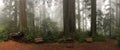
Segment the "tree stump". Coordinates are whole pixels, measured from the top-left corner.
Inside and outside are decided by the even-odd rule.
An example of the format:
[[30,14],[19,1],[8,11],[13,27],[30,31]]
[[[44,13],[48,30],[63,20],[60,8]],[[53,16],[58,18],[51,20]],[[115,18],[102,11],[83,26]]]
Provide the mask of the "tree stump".
[[34,38],[34,42],[37,43],[42,43],[44,41],[43,38]]

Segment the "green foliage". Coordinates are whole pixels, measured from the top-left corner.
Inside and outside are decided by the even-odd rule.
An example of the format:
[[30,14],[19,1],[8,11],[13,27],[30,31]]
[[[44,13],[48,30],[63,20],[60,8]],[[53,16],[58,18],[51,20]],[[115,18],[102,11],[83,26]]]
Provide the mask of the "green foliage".
[[0,42],[8,40],[8,32],[6,30],[5,26],[1,25],[0,26]]
[[39,36],[37,37],[42,37],[45,41],[46,42],[53,42],[57,41],[58,37],[59,39],[60,33],[58,33],[58,30],[57,23],[53,21],[49,18],[46,18],[42,20],[41,26],[40,30],[41,28],[41,34],[38,34],[43,36]]
[[6,31],[9,32],[16,32],[18,29],[16,27],[17,24],[15,22],[17,21],[13,21],[11,18],[7,17],[1,17],[0,19],[1,23],[0,21],[0,26],[4,26]]
[[5,26],[1,25],[0,26],[0,31],[4,31],[5,30]]
[[93,41],[101,42],[102,41],[106,41],[107,37],[102,35],[98,35],[98,36],[93,37]]
[[74,34],[68,34],[62,33],[60,37],[57,42],[62,43],[66,43],[72,41],[73,35]]
[[77,42],[81,42],[79,43],[84,42],[85,42],[85,39],[89,37],[88,35],[88,31],[84,32],[77,33],[75,37],[76,37]]
[[68,43],[73,40],[72,39],[71,37],[62,37],[64,38],[60,38],[57,42],[62,43]]
[[0,32],[0,42],[8,40],[8,32],[2,31],[4,32]]
[[26,33],[24,37],[23,41],[28,42],[32,42],[35,37],[33,33]]
[[60,33],[58,33],[57,23],[52,21],[50,18],[46,18],[42,20],[41,27],[39,28],[40,27],[36,28],[35,26],[36,30],[37,28],[38,30],[32,33],[31,32],[30,30],[29,32],[30,27],[31,27],[33,26],[29,26],[29,27],[26,31],[27,34],[25,36],[24,41],[31,41],[35,38],[43,38],[45,42],[56,42],[58,39],[60,35]]
[[46,18],[42,21],[41,28],[44,34],[45,33],[50,33],[48,32],[54,33],[58,32],[58,30],[57,23],[52,21],[50,18]]
[[116,33],[116,39],[118,43],[119,48],[120,46],[120,28],[116,29],[116,31],[117,35]]
[[42,39],[43,38],[45,42],[51,42],[49,43],[53,42],[57,42],[61,35],[61,33],[57,33],[47,32],[49,33],[45,33],[42,35]]

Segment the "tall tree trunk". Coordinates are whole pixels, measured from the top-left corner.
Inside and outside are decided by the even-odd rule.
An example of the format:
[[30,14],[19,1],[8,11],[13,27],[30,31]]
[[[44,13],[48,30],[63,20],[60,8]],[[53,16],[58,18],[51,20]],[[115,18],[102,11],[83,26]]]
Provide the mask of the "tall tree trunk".
[[68,33],[70,33],[70,29],[69,26],[70,28],[69,21],[69,13],[67,12],[69,12],[68,8],[69,10],[69,6],[68,3],[69,5],[68,1],[70,0],[63,0],[63,13],[64,25],[64,33],[70,34]]
[[110,11],[109,16],[110,18],[109,17],[110,21],[110,26],[109,35],[111,38],[112,34],[112,9],[111,4],[111,0],[109,1],[110,5],[110,10],[108,11]]
[[43,17],[46,18],[46,2],[47,1],[43,0]]
[[[17,23],[18,25],[17,20],[18,12],[18,8],[17,4],[18,6],[18,1],[16,0],[15,1],[14,7],[15,5],[14,14],[14,26],[15,24],[14,28],[17,29]],[[19,31],[17,30],[16,30],[14,31]]]
[[83,1],[85,2],[85,6],[84,10],[85,8],[84,13],[85,13],[84,20],[84,31],[88,30],[87,29],[87,25],[86,21],[88,20],[86,20],[87,14],[87,0]]
[[120,0],[116,0],[116,26],[119,27],[119,20],[118,15],[119,17],[118,13],[119,15],[119,10],[118,1]]
[[27,1],[30,3],[28,3],[30,7],[31,8],[28,8],[29,11],[27,12],[31,14],[28,15],[28,19],[30,19],[29,26],[33,26],[29,28],[29,30],[32,34],[33,33],[35,32],[34,28],[35,30],[34,18],[34,11],[35,13],[34,8],[34,2],[32,1]]
[[19,31],[24,32],[27,28],[27,23],[26,10],[26,0],[20,0],[20,11],[19,24],[20,24],[19,27],[20,25]]
[[[70,20],[69,24],[70,22],[70,33],[72,33],[72,34],[76,32],[76,24],[75,11],[75,0],[69,0],[69,10]],[[71,15],[70,16],[70,14],[71,14]]]
[[76,31],[75,22],[76,24],[75,19],[75,0],[63,0],[63,7],[64,21],[64,33],[67,34],[74,34]]
[[116,21],[117,19],[116,23],[117,27],[120,27],[120,17],[119,12],[120,14],[119,10],[120,12],[120,0],[116,0]]
[[119,19],[118,17],[119,21],[119,28],[120,26],[120,0],[118,0],[118,15]]
[[97,14],[96,9],[96,0],[91,0],[91,31],[90,36],[94,36],[97,35],[96,30],[96,12]]
[[[34,34],[35,33],[35,29],[34,31],[35,27],[35,21],[34,20],[35,16],[33,12],[33,17],[31,19],[32,23],[31,21],[32,27],[31,32],[32,30]],[[34,5],[32,10],[33,10],[34,13]]]
[[80,26],[81,19],[80,12],[80,2],[81,1],[77,0],[78,4],[78,17],[77,15],[78,19],[78,30],[80,33],[81,30],[81,26],[80,28],[81,24]]
[[115,10],[116,14],[114,15],[116,16],[115,20],[116,18],[116,28],[118,26],[117,23],[118,22],[117,17],[117,0],[115,0],[116,2],[116,8],[115,6],[116,10],[115,8],[116,12]]

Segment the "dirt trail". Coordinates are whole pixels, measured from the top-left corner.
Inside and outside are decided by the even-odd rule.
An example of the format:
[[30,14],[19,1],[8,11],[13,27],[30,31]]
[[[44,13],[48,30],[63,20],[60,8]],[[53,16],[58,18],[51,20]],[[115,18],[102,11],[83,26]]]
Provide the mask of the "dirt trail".
[[10,40],[9,41],[1,43],[0,44],[0,50],[118,50],[118,48],[116,46],[115,40],[109,40],[105,42],[101,42],[87,43],[77,44],[79,43],[66,43],[62,44],[64,43],[58,44],[60,43],[55,43],[49,44],[51,43],[46,44],[48,43],[42,44],[31,44],[21,43]]

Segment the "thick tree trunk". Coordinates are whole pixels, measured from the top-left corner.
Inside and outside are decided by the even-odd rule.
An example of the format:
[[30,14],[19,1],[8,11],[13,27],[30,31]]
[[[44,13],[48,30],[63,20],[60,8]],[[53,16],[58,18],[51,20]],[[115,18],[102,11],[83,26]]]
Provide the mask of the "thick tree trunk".
[[64,17],[63,15],[64,23],[64,33],[68,33],[66,34],[70,33],[70,29],[69,26],[70,28],[69,21],[69,13],[67,12],[69,12],[68,8],[69,10],[69,6],[68,3],[69,5],[68,1],[70,0],[63,0],[63,11]]
[[71,32],[69,33],[73,33],[72,34],[76,32],[76,24],[75,11],[75,0],[69,0],[69,11],[70,23],[69,21],[70,25],[70,30]]
[[26,10],[26,0],[20,0],[20,11],[19,24],[20,24],[19,27],[20,25],[19,31],[24,32],[27,28],[27,23]]
[[75,19],[75,0],[63,0],[63,6],[64,20],[64,33],[69,34],[74,34],[76,31],[75,22],[76,24]]
[[94,36],[97,35],[96,30],[96,0],[91,0],[91,31],[90,36]]

